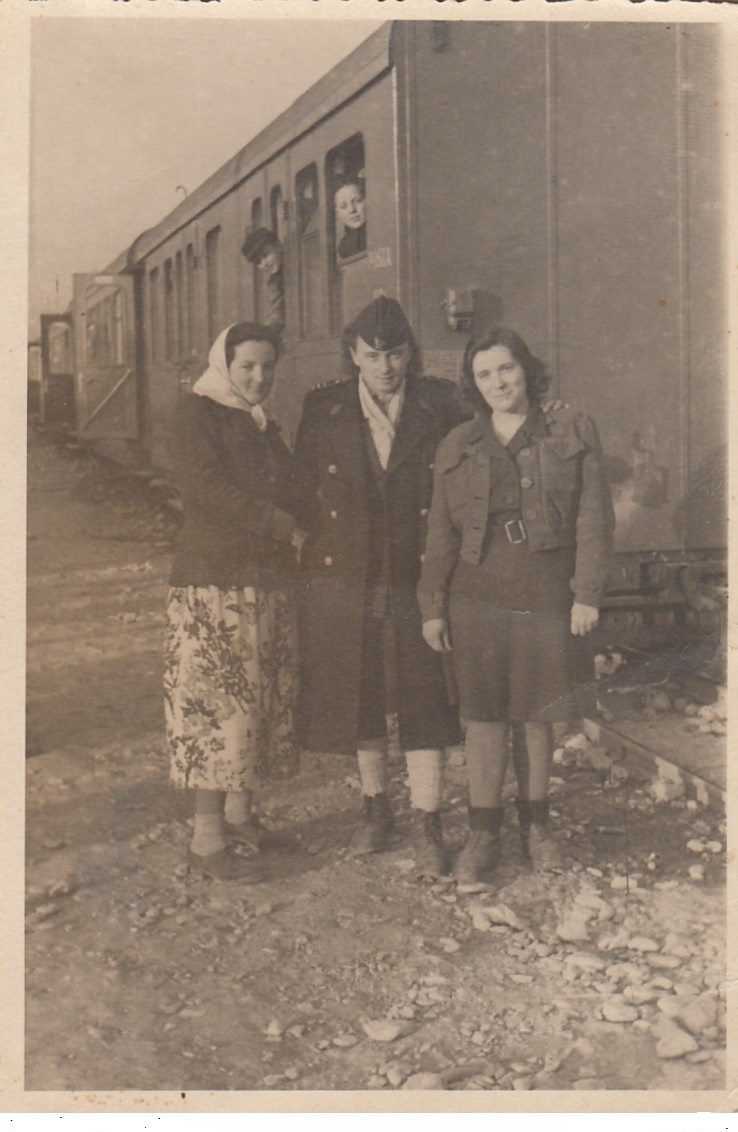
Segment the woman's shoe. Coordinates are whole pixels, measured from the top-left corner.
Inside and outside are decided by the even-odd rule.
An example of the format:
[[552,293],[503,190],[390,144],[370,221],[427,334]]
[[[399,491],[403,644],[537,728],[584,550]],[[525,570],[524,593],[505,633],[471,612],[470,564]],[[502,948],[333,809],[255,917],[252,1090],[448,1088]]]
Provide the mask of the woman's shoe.
[[559,844],[548,828],[548,800],[529,801],[519,798],[515,803],[518,811],[522,851],[529,860],[535,869],[542,871],[553,871],[564,867],[564,860]]
[[453,876],[458,883],[479,883],[483,882],[496,865],[499,859],[500,841],[500,834],[486,829],[472,829],[465,844],[454,865]]
[[394,817],[386,793],[372,796],[364,795],[364,810],[361,823],[352,840],[352,851],[355,856],[362,856],[384,851],[389,848],[394,832]]
[[542,871],[551,871],[560,869],[564,867],[564,859],[559,845],[545,825],[534,822],[530,828],[527,840],[528,857],[535,869]]
[[207,855],[200,855],[188,850],[188,863],[190,868],[219,883],[228,884],[248,884],[257,883],[265,880],[265,872],[263,867],[252,860],[238,856],[228,847],[215,853]]
[[246,821],[236,824],[226,823],[226,833],[231,840],[247,846],[257,851],[264,841],[266,831],[256,816],[252,815]]
[[434,878],[445,876],[449,870],[449,862],[447,850],[444,843],[441,816],[439,812],[423,812],[418,815],[418,827],[416,835],[415,854],[415,872],[419,877]]

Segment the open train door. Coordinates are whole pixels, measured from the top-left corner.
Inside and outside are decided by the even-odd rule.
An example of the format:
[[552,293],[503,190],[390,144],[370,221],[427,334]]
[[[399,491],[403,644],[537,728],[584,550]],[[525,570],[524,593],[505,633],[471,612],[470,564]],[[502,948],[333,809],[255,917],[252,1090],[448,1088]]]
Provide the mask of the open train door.
[[41,314],[41,369],[39,419],[42,424],[62,427],[66,429],[73,428],[75,415],[73,321],[72,315],[66,312],[58,314]]
[[75,379],[77,434],[80,439],[135,440],[139,435],[139,404],[137,380],[134,305],[134,278],[127,275],[78,275],[74,275],[74,310],[76,370]]

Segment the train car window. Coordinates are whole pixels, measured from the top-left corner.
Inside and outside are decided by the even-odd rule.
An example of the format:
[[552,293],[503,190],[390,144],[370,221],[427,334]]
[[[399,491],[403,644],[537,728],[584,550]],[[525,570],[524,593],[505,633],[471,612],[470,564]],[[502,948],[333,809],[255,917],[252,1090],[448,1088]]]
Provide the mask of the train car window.
[[164,321],[165,355],[167,359],[172,359],[174,355],[175,315],[175,303],[173,269],[172,259],[168,258],[164,264]]
[[124,341],[126,306],[126,297],[122,290],[116,289],[113,300],[112,312],[113,316],[113,351],[115,364],[119,365],[124,363]]
[[365,254],[367,245],[366,183],[364,143],[361,134],[356,134],[328,153],[326,160],[326,180],[331,192],[329,207],[333,214],[329,216],[328,231],[333,233],[333,245],[338,263],[342,264],[356,256]]
[[313,163],[296,174],[296,187],[297,217],[300,251],[300,321],[302,335],[307,338],[320,336],[325,330],[325,291],[319,209],[319,183],[317,166]]
[[[265,283],[264,276],[256,264],[251,264],[253,304],[253,316],[255,321],[259,322],[265,309],[265,297],[264,293]],[[251,230],[262,227],[264,219],[263,199],[259,197],[254,199],[251,206]]]
[[362,134],[355,134],[327,153],[325,164],[327,192],[326,208],[328,243],[329,286],[332,330],[337,334],[345,320],[346,309],[355,306],[359,295],[365,293],[366,287],[367,226],[365,152]]
[[191,352],[195,339],[196,284],[196,279],[195,275],[197,263],[193,244],[187,244],[185,256],[186,292],[185,347],[188,356]]
[[151,349],[152,361],[156,362],[161,359],[160,322],[160,269],[156,267],[149,272],[150,311],[151,333]]
[[274,233],[281,244],[284,245],[285,240],[284,225],[284,217],[283,196],[281,186],[276,186],[271,190],[270,197],[270,211],[271,229]]
[[178,358],[182,358],[185,354],[184,331],[184,280],[182,251],[177,251],[175,259],[175,276],[174,281],[176,321],[176,349]]
[[221,329],[219,261],[220,235],[222,229],[218,226],[207,233],[205,244],[206,274],[208,329],[209,340],[212,344]]
[[53,322],[48,329],[48,367],[50,375],[66,374],[72,372],[73,368],[72,359],[71,327],[65,322]]

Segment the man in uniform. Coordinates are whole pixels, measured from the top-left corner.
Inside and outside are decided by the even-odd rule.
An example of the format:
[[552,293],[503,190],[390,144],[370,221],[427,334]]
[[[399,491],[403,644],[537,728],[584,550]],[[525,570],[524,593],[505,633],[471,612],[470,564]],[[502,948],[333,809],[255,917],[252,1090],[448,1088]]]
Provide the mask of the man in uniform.
[[283,331],[285,324],[285,309],[283,267],[283,250],[280,242],[274,233],[265,227],[247,230],[242,248],[242,253],[250,263],[254,264],[265,274],[266,300],[266,309],[260,321],[263,325],[272,326],[278,331]]
[[441,824],[443,748],[459,741],[459,714],[450,704],[442,658],[424,643],[416,594],[431,496],[434,455],[439,441],[462,419],[453,382],[421,376],[416,341],[399,302],[382,296],[370,303],[344,332],[344,355],[350,377],[315,388],[307,395],[296,440],[297,480],[302,497],[297,520],[308,535],[302,548],[302,649],[305,661],[304,743],[311,749],[357,753],[364,803],[364,819],[355,839],[355,851],[368,854],[388,847],[394,820],[387,792],[387,713],[397,711],[400,745],[405,752],[413,808],[417,810],[416,867],[424,875],[442,875],[448,868]]

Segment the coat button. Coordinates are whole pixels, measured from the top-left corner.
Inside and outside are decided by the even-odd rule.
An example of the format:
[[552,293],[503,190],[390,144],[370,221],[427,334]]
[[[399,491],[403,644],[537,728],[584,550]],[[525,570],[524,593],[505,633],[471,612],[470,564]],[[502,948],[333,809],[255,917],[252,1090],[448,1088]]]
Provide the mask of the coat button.
[[422,517],[426,517],[429,513],[429,509],[427,508],[421,508],[420,512],[420,516]]
[[328,514],[330,514],[330,518],[334,520],[337,519],[338,515],[337,511],[333,510]]
[[327,469],[329,474],[333,475],[337,474],[338,470],[337,466],[334,464],[330,464]]
[[528,447],[524,447],[519,451],[519,455],[528,458],[531,454],[531,449]]
[[538,518],[538,511],[533,509],[525,511],[525,516],[527,519],[534,520]]
[[425,554],[422,554],[418,557],[420,557],[420,561],[422,564],[425,560]]
[[333,560],[331,556],[326,556],[324,559],[324,565],[326,566],[330,566],[333,564]]
[[434,466],[434,462],[430,462],[428,466],[429,468],[429,470],[433,470],[435,465]]
[[525,489],[529,488],[533,486],[533,481],[528,477],[523,477],[520,481],[520,486]]

